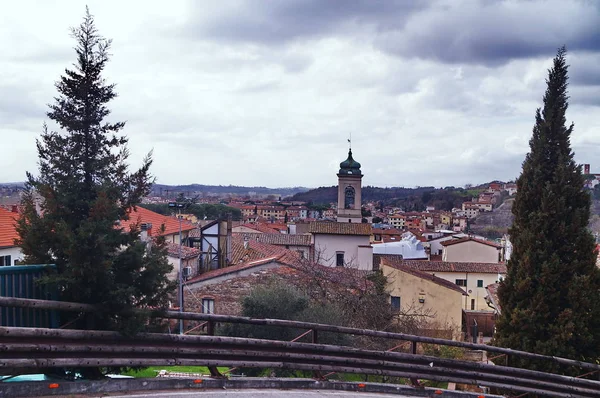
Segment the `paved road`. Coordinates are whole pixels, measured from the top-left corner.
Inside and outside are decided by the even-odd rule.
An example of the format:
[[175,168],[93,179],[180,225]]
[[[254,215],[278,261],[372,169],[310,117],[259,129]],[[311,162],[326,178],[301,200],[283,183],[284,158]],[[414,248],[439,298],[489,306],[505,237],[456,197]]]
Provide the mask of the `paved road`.
[[[129,395],[110,395],[110,398],[144,398],[148,397],[161,398],[190,398],[199,397],[203,398],[207,397],[230,398],[273,398],[277,397],[294,398],[304,398],[308,397],[313,398],[319,397],[336,398],[353,398],[357,397],[368,398],[377,398],[390,397],[390,394],[385,394],[362,392],[330,391],[331,390],[268,390],[250,389],[236,390],[233,389],[229,390],[211,390],[205,391],[173,392],[151,392],[137,393]],[[399,398],[405,398],[410,397],[405,395],[394,395],[393,396]]]

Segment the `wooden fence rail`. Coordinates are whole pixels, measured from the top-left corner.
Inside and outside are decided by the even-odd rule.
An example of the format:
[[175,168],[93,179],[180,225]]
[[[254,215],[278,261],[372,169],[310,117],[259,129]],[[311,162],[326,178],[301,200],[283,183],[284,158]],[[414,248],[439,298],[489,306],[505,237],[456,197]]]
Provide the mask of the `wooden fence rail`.
[[[420,378],[501,388],[517,391],[559,397],[600,397],[600,381],[497,365],[440,358],[416,354],[417,343],[426,343],[474,349],[548,361],[595,371],[600,370],[600,365],[573,360],[484,345],[396,333],[303,322],[181,312],[165,311],[150,311],[150,315],[155,317],[192,320],[207,322],[209,335],[184,335],[140,333],[133,337],[127,337],[116,332],[37,328],[0,327],[0,374],[11,374],[56,367],[98,367],[121,366],[198,365],[209,366],[212,374],[218,366],[283,368],[319,372],[343,372],[404,377],[415,380]],[[236,323],[297,328],[312,331],[312,343],[289,342],[219,336],[213,336],[216,323]],[[319,332],[329,332],[376,337],[411,342],[411,353],[367,350],[341,346],[318,344]],[[102,311],[99,307],[85,304],[0,297],[0,306],[7,307],[11,306],[81,312]]]

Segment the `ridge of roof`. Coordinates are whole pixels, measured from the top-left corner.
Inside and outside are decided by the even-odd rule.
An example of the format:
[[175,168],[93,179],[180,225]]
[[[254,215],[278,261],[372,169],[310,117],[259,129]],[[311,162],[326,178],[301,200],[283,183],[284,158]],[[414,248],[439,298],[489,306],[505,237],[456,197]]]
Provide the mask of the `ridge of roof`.
[[479,239],[469,236],[470,237],[465,237],[456,239],[448,240],[439,243],[443,246],[449,246],[470,241],[472,241],[490,246],[497,248],[501,248],[502,246],[490,241]]
[[485,263],[463,262],[430,261],[418,260],[403,260],[401,256],[378,254],[374,254],[374,264],[380,264],[384,261],[391,266],[399,266],[426,272],[458,272],[481,273],[506,274],[507,270],[506,265],[502,263]]
[[384,259],[381,264],[382,265],[390,267],[409,274],[413,275],[422,279],[428,280],[440,286],[459,292],[464,296],[468,296],[467,292],[465,291],[457,285],[449,281],[426,272],[397,265],[392,264],[388,264],[386,260]]

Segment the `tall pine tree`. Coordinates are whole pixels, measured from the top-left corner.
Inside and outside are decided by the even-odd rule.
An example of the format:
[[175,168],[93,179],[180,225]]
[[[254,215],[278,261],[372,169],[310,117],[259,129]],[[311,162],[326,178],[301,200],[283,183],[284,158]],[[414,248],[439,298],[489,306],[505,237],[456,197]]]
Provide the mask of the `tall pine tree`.
[[56,86],[59,93],[46,116],[56,125],[57,131],[52,131],[45,125],[37,146],[39,158],[39,176],[28,173],[27,189],[23,199],[24,213],[18,225],[19,241],[27,263],[55,263],[58,271],[46,280],[57,285],[61,300],[104,305],[110,312],[90,314],[82,321],[78,321],[79,327],[119,330],[133,333],[145,324],[139,315],[133,316],[129,310],[135,308],[166,306],[174,285],[166,278],[172,268],[167,261],[164,241],[157,240],[151,245],[141,242],[139,229],[134,220],[129,220],[128,214],[149,191],[153,180],[148,171],[152,162],[150,155],[145,159],[141,168],[133,173],[128,172],[127,138],[120,133],[124,126],[122,122],[113,123],[106,120],[110,113],[107,104],[116,97],[114,85],[105,83],[102,73],[109,59],[110,41],[100,36],[95,27],[93,18],[88,10],[80,26],[72,29],[77,57],[72,69],[66,69]]
[[[529,153],[524,160],[522,173],[517,181],[518,192],[513,206],[514,222],[509,232],[513,246],[506,279],[500,284],[499,293],[502,313],[496,325],[495,343],[504,347],[587,361],[600,359],[600,271],[596,266],[595,241],[587,227],[590,214],[590,195],[584,191],[584,179],[580,167],[575,163],[569,140],[574,125],[566,126],[568,71],[565,58],[566,52],[564,47],[558,51],[548,75],[543,109],[537,109]],[[513,359],[518,365],[540,370],[565,372],[554,363]]]

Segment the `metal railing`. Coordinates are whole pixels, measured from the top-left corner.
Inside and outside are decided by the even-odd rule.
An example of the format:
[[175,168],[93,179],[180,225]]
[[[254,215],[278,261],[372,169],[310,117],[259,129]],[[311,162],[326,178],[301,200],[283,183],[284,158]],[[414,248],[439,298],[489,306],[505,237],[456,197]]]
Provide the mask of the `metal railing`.
[[[133,337],[126,337],[117,332],[32,328],[0,327],[0,375],[54,367],[85,367],[195,365],[209,366],[212,376],[221,377],[216,366],[280,368],[318,372],[334,372],[369,374],[405,378],[414,380],[423,379],[493,387],[523,393],[530,393],[560,397],[600,397],[600,381],[498,365],[442,358],[417,354],[418,344],[425,343],[488,351],[506,355],[554,362],[561,365],[578,367],[592,373],[600,370],[600,365],[573,360],[485,345],[406,334],[286,320],[264,319],[170,311],[149,311],[153,317],[202,321],[207,323],[207,335],[175,335],[151,333],[141,333]],[[217,323],[234,323],[297,328],[311,331],[312,343],[290,342],[219,336],[213,336]],[[320,331],[383,338],[411,343],[410,353],[369,350],[317,343]],[[98,307],[85,304],[0,297],[0,306],[28,307],[82,312],[99,311]]]

